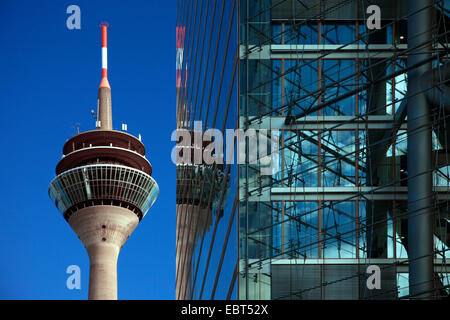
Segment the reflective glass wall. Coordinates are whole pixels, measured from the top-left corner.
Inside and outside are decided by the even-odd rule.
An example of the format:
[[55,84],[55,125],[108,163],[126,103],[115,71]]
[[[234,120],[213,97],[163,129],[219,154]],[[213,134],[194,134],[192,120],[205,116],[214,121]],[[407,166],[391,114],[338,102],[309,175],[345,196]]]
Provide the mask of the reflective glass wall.
[[[408,192],[406,99],[408,64],[407,26],[408,16],[406,1],[326,1],[240,0],[239,12],[239,124],[241,129],[269,130],[273,169],[270,175],[262,175],[263,159],[239,165],[239,254],[238,299],[387,299],[408,298]],[[448,281],[450,272],[445,259],[449,257],[449,232],[448,201],[449,181],[447,160],[438,160],[440,154],[446,154],[446,124],[448,120],[442,108],[435,107],[431,112],[434,162],[435,223],[434,240],[435,286],[438,297],[447,297],[449,293]],[[433,4],[436,15],[435,37],[448,44],[448,14],[437,1]],[[375,2],[380,6],[383,18],[380,29],[368,29],[366,8]],[[378,265],[381,271],[382,290],[371,290],[366,286],[368,265]],[[437,69],[446,63],[445,47],[433,40],[433,48],[438,54],[432,65]]]
[[[183,258],[177,261],[177,270],[176,291],[187,292],[186,297],[175,297],[186,299],[236,299],[237,251],[237,165],[225,161],[223,164],[204,164],[177,166],[177,231],[178,243],[185,241],[193,245],[178,245],[176,253]],[[179,0],[177,7],[177,25],[176,32],[177,52],[176,73],[177,115],[176,129],[188,129],[191,133],[200,132],[202,136],[207,130],[216,129],[225,135],[226,129],[235,130],[237,122],[237,89],[238,67],[237,22],[238,2],[234,0]],[[234,140],[227,142],[233,148]],[[187,274],[180,271],[187,268]]]

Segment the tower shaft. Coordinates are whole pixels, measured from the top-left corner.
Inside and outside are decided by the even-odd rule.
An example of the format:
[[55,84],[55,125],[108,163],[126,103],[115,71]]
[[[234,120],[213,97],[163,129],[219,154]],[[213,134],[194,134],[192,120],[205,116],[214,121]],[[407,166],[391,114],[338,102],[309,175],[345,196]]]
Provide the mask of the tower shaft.
[[[204,224],[203,218],[198,215],[203,211],[198,205],[182,204],[177,204],[176,209],[177,214],[176,235],[176,246],[177,250],[176,255],[176,299],[181,300],[189,299],[192,272],[191,274],[191,262],[198,236],[203,226],[196,227],[199,225],[197,224]],[[198,230],[194,235],[191,230]]]
[[98,244],[90,247],[89,252],[90,265],[89,282],[89,293],[88,300],[117,300],[117,263],[119,252],[118,247]]
[[112,130],[112,117],[111,88],[105,86],[99,87],[98,92],[98,119],[99,123],[98,128],[100,130]]
[[89,299],[98,300],[117,300],[117,262],[120,249],[139,223],[138,217],[128,209],[116,206],[102,205],[80,209],[71,216],[69,223],[84,245],[88,253],[90,261],[89,292]]
[[176,226],[176,293],[175,298],[178,300],[185,300],[190,299],[193,273],[193,269],[192,260],[198,240],[202,235],[205,229],[209,229],[212,220],[210,208],[203,208],[199,205],[196,205],[183,203],[176,206],[177,221]]

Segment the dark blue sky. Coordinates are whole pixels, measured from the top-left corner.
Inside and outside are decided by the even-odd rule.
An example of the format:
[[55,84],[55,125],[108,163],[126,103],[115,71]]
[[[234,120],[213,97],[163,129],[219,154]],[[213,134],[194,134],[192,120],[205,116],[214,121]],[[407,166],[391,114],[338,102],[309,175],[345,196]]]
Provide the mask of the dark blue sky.
[[[86,299],[88,294],[89,262],[84,247],[48,197],[48,185],[55,175],[55,166],[61,157],[63,143],[76,132],[75,125],[79,123],[80,131],[92,130],[96,126],[89,110],[96,109],[98,88],[101,78],[100,21],[108,21],[108,76],[112,91],[113,123],[115,129],[121,129],[121,123],[128,123],[128,132],[134,135],[141,134],[147,149],[147,156],[153,167],[153,176],[160,187],[160,196],[121,251],[118,264],[118,287],[119,299],[174,299],[175,251],[175,168],[169,158],[173,144],[169,138],[175,126],[175,29],[176,1],[51,1],[0,1],[0,51],[1,171],[0,195],[2,205],[0,227],[0,299]],[[67,290],[66,285],[66,267],[73,264],[81,267],[81,290]],[[66,26],[66,8],[74,3],[81,8],[81,30],[68,30]]]

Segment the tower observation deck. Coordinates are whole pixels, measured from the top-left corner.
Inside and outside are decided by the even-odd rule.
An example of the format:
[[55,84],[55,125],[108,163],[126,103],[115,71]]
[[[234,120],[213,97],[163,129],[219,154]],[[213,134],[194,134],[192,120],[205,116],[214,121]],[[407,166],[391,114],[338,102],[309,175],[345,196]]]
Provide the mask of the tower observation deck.
[[159,191],[158,185],[151,176],[153,168],[145,156],[146,152],[145,147],[141,140],[125,132],[114,130],[112,124],[111,91],[107,76],[107,24],[102,22],[102,78],[98,91],[98,104],[96,130],[79,133],[68,140],[63,146],[63,156],[56,167],[56,175],[49,187],[49,196],[82,242],[88,253],[90,261],[89,299],[100,300],[117,300],[117,260],[121,248],[155,201]]

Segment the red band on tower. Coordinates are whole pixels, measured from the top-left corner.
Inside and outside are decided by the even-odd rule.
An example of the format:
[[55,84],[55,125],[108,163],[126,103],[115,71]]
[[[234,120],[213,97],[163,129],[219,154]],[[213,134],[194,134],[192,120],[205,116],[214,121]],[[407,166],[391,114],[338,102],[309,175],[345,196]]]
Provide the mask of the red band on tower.
[[102,33],[102,47],[107,47],[107,25],[101,25]]

